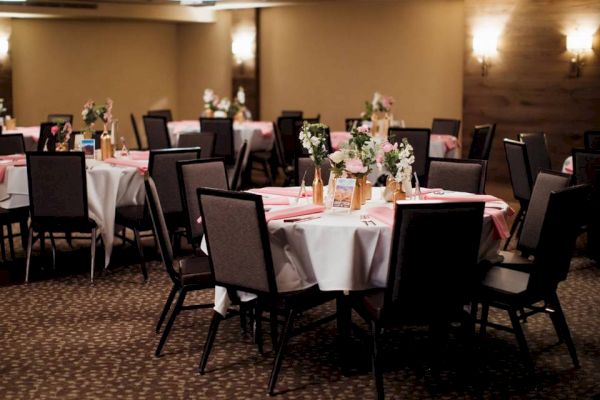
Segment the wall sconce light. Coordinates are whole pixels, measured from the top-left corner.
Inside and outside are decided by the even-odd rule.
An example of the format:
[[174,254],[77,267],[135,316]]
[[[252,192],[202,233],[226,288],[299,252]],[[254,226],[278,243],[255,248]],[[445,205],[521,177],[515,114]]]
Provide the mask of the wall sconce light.
[[8,36],[0,36],[0,59],[4,59],[8,56],[9,46],[9,40]]
[[584,64],[584,55],[592,50],[593,34],[590,32],[575,30],[567,35],[567,50],[574,55],[571,59],[570,63],[571,67],[569,76],[573,78],[577,78],[581,76],[581,69]]
[[490,59],[497,55],[497,45],[499,32],[491,30],[482,30],[474,33],[472,45],[473,47],[473,51],[478,60],[481,65],[481,76],[486,76],[491,65]]
[[232,36],[232,41],[231,46],[232,54],[237,64],[240,65],[255,58],[256,46],[256,34],[254,30],[248,29],[242,29],[235,32]]

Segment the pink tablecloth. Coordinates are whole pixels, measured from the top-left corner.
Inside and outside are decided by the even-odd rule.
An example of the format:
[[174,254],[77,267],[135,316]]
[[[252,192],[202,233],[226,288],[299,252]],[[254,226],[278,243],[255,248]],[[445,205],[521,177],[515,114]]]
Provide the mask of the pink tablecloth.
[[40,130],[40,126],[32,126],[30,127],[16,127],[15,129],[11,130],[4,130],[3,133],[8,134],[21,133],[24,137],[28,137],[31,138],[36,143],[39,139]]
[[108,158],[110,159],[103,160],[107,163],[118,166],[124,166],[137,168],[140,174],[145,174],[148,170],[148,161],[144,160],[117,159],[113,158]]
[[312,189],[307,187],[303,196],[299,196],[299,188],[293,187],[262,187],[264,188],[252,189],[248,191],[250,192],[262,195],[274,195],[290,197],[296,197],[294,198],[312,196]]

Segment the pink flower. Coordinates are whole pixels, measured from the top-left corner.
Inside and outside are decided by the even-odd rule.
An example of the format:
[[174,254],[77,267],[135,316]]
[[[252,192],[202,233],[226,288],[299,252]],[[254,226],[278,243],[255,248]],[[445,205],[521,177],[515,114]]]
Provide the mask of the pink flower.
[[383,153],[382,152],[378,152],[375,157],[375,159],[376,163],[381,164],[383,163],[384,157]]
[[57,125],[55,125],[51,127],[51,133],[54,137],[55,136],[58,134],[59,128]]
[[363,125],[364,126],[361,126],[357,128],[358,132],[363,133],[369,133],[369,129],[368,127]]
[[387,153],[393,150],[394,150],[394,145],[388,142],[386,142],[382,145],[382,149],[384,153]]
[[356,174],[366,173],[368,169],[369,168],[365,167],[360,159],[351,159],[346,161],[345,165],[346,169],[349,173]]

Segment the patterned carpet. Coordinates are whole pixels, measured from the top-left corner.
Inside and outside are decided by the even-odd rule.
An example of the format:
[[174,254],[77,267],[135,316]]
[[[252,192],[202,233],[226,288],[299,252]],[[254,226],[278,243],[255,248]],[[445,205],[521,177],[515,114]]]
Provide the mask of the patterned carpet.
[[[161,358],[155,358],[153,354],[159,338],[154,332],[154,325],[170,287],[167,276],[157,261],[150,264],[150,282],[143,284],[136,264],[129,249],[115,252],[122,264],[98,276],[95,286],[90,286],[86,249],[59,255],[57,271],[40,272],[41,260],[36,258],[32,284],[16,284],[0,287],[0,399],[139,399],[191,399],[195,398],[250,399],[266,398],[266,387],[273,359],[272,352],[260,357],[250,338],[240,334],[239,319],[233,318],[223,323],[205,376],[198,375],[197,367],[211,315],[211,310],[184,311],[177,320]],[[600,392],[600,269],[585,257],[575,257],[568,280],[562,284],[559,291],[581,362],[581,369],[574,370],[565,345],[554,346],[556,335],[547,316],[534,316],[526,325],[526,335],[536,361],[536,377],[527,376],[513,335],[491,329],[487,340],[475,343],[475,351],[465,348],[459,340],[451,339],[445,352],[440,376],[432,376],[423,359],[427,344],[425,334],[418,330],[385,332],[385,392],[389,398],[419,399],[424,398],[595,398]],[[373,399],[372,383],[363,343],[357,338],[351,355],[357,365],[349,377],[342,375],[335,343],[335,323],[330,323],[292,339],[277,388],[281,399]],[[21,279],[23,262],[0,267],[4,276],[15,282]],[[307,321],[334,310],[331,303],[301,317]],[[192,297],[190,301],[211,302],[212,290]],[[494,321],[508,322],[504,313],[491,312]],[[271,349],[266,337],[266,348]]]

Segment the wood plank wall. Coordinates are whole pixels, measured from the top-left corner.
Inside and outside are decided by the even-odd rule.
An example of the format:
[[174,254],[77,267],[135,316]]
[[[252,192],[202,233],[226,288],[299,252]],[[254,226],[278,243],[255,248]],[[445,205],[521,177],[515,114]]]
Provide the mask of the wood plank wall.
[[[497,127],[488,173],[488,180],[510,182],[502,142],[503,138],[515,138],[519,132],[546,132],[554,168],[560,168],[564,159],[570,154],[571,147],[583,147],[583,134],[585,130],[600,129],[600,0],[465,0],[465,55],[463,113],[463,155],[469,147],[473,125],[495,122]],[[495,25],[504,26],[498,42],[498,55],[493,61],[487,77],[482,77],[480,67],[472,52],[473,31],[483,25]],[[569,78],[571,56],[566,50],[566,32],[578,26],[592,26],[594,33],[594,53],[586,55],[581,78]]]

